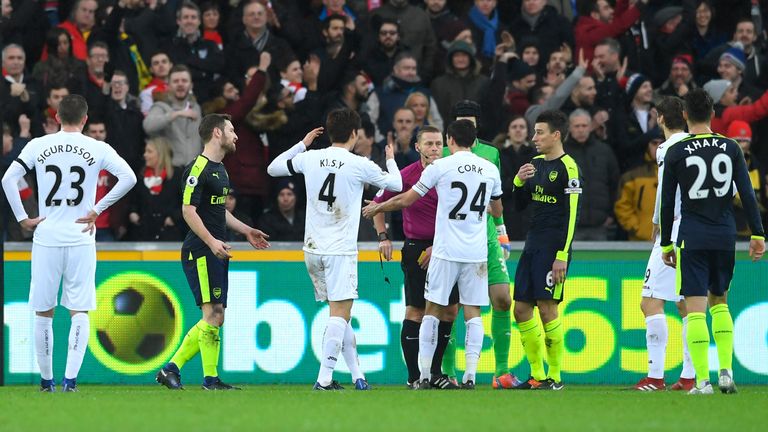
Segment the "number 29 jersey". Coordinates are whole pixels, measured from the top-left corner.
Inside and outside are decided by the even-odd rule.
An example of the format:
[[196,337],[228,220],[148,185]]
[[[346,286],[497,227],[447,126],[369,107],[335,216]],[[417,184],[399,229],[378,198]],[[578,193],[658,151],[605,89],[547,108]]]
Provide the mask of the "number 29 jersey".
[[437,188],[438,202],[435,227],[435,234],[432,255],[438,258],[450,261],[471,263],[487,261],[487,206],[491,200],[501,199],[502,193],[499,169],[490,162],[468,151],[459,151],[448,157],[437,160],[425,168],[418,182],[412,189],[423,197],[431,188]]
[[760,215],[742,151],[735,141],[717,134],[708,133],[687,136],[669,149],[664,159],[660,223],[661,227],[661,246],[668,246],[671,242],[671,232],[674,215],[675,193],[679,184],[681,197],[681,222],[677,239],[678,245],[684,242],[685,249],[731,250],[735,249],[736,229],[733,213],[734,185],[740,194],[753,235],[764,236]]
[[[388,177],[393,176],[383,171],[374,162],[350,152],[343,148],[333,146],[323,149],[306,151],[295,156],[289,162],[289,172],[304,174],[307,194],[307,205],[305,227],[304,251],[320,255],[357,255],[357,239],[361,212],[362,196],[364,185],[369,184],[382,188],[388,187]],[[395,173],[399,180],[399,171]]]
[[88,137],[78,132],[59,132],[34,139],[23,148],[18,158],[28,172],[35,169],[38,193],[39,216],[46,218],[35,230],[34,242],[43,246],[53,247],[81,245],[94,243],[94,236],[87,232],[81,232],[86,225],[75,223],[77,219],[86,216],[89,211],[95,208],[96,191],[100,171],[104,169],[118,177],[131,172],[130,166],[108,144]]

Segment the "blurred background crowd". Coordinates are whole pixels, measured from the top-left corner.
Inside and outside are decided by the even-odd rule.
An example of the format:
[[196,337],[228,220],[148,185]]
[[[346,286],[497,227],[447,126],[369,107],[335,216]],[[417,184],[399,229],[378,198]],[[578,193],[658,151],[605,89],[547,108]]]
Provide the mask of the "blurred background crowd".
[[[683,96],[692,88],[703,87],[716,103],[712,129],[741,143],[764,219],[768,202],[767,177],[759,161],[768,161],[768,65],[762,16],[768,11],[768,2],[751,0],[159,0],[2,0],[0,27],[3,78],[0,82],[0,115],[3,137],[0,176],[30,139],[59,131],[54,116],[60,99],[70,93],[84,94],[90,107],[85,134],[107,142],[135,169],[139,181],[130,195],[98,218],[98,241],[180,241],[186,230],[181,214],[181,172],[203,148],[197,131],[202,115],[214,112],[230,114],[238,136],[237,151],[224,160],[233,188],[225,206],[239,218],[269,233],[272,241],[303,241],[305,198],[302,178],[271,179],[265,171],[270,161],[324,121],[326,112],[341,107],[357,110],[364,120],[356,153],[384,166],[383,146],[392,140],[400,169],[420,158],[413,145],[418,130],[428,124],[442,129],[454,119],[453,106],[468,99],[480,105],[479,137],[500,149],[505,195],[505,221],[512,241],[525,239],[529,214],[514,211],[512,180],[518,169],[537,153],[530,140],[536,116],[545,109],[560,109],[569,116],[570,128],[565,147],[583,170],[584,192],[576,240],[649,240],[656,187],[655,150],[663,140],[654,105],[662,96]],[[0,234],[7,241],[28,241],[32,235],[19,229],[3,196],[0,200]],[[38,214],[34,175],[23,179],[21,196],[30,215]],[[105,195],[116,180],[105,170],[100,176],[98,197]],[[371,223],[361,221],[360,240],[377,239]],[[399,217],[389,220],[393,237],[402,238]],[[738,229],[749,235],[736,195]],[[315,148],[330,145],[322,137]],[[364,196],[369,200],[377,191],[367,190]]]

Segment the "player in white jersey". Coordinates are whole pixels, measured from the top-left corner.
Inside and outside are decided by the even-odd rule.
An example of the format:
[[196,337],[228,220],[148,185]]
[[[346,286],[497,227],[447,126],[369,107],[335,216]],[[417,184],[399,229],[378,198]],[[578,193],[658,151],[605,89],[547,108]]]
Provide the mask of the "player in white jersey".
[[[62,286],[61,305],[70,310],[71,322],[66,369],[62,383],[64,391],[76,391],[76,378],[82,363],[90,333],[88,311],[96,309],[95,286],[96,251],[94,238],[95,222],[98,215],[126,194],[136,184],[136,177],[128,164],[106,143],[89,138],[81,133],[87,119],[88,104],[81,95],[68,95],[61,101],[56,119],[62,126],[61,131],[32,140],[23,149],[2,179],[2,185],[15,216],[24,229],[34,230],[31,264],[30,306],[36,312],[34,336],[38,364],[41,372],[41,391],[55,391],[52,368],[53,336],[52,324],[60,282]],[[17,182],[25,173],[35,170],[38,189],[39,217],[30,219],[24,210],[18,193]],[[118,177],[118,182],[112,190],[96,204],[95,199],[99,173],[103,168]]]
[[[666,389],[664,378],[666,350],[668,335],[668,327],[664,310],[665,301],[671,301],[676,303],[683,322],[682,338],[683,354],[683,367],[680,378],[670,389],[675,390],[690,390],[695,384],[695,374],[686,343],[686,333],[687,321],[685,305],[677,290],[675,269],[664,264],[658,231],[663,173],[663,161],[668,149],[689,135],[683,131],[686,124],[683,114],[684,105],[681,99],[674,97],[663,98],[658,105],[658,123],[662,128],[667,139],[657,148],[656,155],[658,170],[658,185],[653,218],[654,230],[654,244],[645,273],[641,304],[646,323],[646,339],[649,362],[648,375],[639,381],[633,388],[642,391],[657,391]],[[672,240],[676,240],[680,219],[680,211],[681,203],[679,187],[675,201],[675,220],[673,225]]]
[[391,145],[386,146],[386,161],[388,173],[381,170],[375,163],[351,152],[357,143],[361,120],[355,111],[340,108],[328,114],[326,125],[332,147],[304,152],[324,129],[318,128],[312,131],[300,142],[277,157],[267,168],[270,176],[284,176],[302,173],[305,177],[307,200],[304,246],[305,262],[314,287],[316,300],[329,302],[330,315],[323,338],[323,354],[317,381],[313,388],[317,390],[336,390],[342,388],[332,377],[340,350],[350,370],[356,389],[366,391],[369,387],[359,367],[354,332],[349,322],[353,302],[357,297],[357,236],[360,219],[363,189],[366,183],[398,193],[402,188],[402,180],[394,158],[394,152]]
[[474,389],[476,372],[483,341],[484,332],[480,312],[480,307],[489,305],[488,284],[486,211],[490,203],[491,214],[496,218],[502,215],[500,172],[495,165],[471,152],[476,136],[474,124],[467,120],[457,120],[447,128],[447,143],[452,156],[435,161],[424,169],[419,181],[412,189],[382,203],[368,203],[363,212],[364,216],[372,217],[378,213],[398,210],[409,206],[433,188],[437,189],[438,199],[434,243],[428,269],[425,290],[426,307],[419,334],[419,356],[420,378],[416,389],[430,389],[431,366],[437,343],[437,329],[444,309],[449,303],[449,297],[454,285],[458,283],[460,302],[463,306],[466,329],[466,367],[462,382],[462,389]]

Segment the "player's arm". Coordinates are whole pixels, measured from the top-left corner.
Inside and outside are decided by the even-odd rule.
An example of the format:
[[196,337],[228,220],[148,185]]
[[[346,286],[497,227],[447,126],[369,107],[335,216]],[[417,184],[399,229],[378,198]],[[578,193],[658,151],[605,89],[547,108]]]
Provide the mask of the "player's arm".
[[678,186],[678,180],[673,168],[674,162],[674,149],[671,149],[665,156],[664,164],[663,183],[659,185],[661,192],[661,199],[659,215],[660,239],[660,243],[662,250],[662,260],[671,267],[675,267],[676,263],[676,258],[673,245],[671,239],[672,230],[674,219],[675,200],[676,190]]
[[231,258],[231,254],[228,252],[231,246],[215,238],[205,226],[197,211],[197,207],[194,205],[186,203],[182,205],[182,215],[186,223],[194,234],[198,236],[211,250],[215,256],[221,259],[225,259]]
[[86,225],[82,232],[88,231],[92,233],[95,229],[95,223],[98,216],[105,210],[111,206],[132,190],[137,181],[135,174],[128,163],[113,150],[107,153],[104,160],[103,169],[108,171],[117,178],[117,182],[101,200],[83,217],[77,219],[76,222]]
[[561,247],[556,254],[556,261],[568,262],[570,251],[578,220],[582,189],[582,181],[578,167],[572,159],[568,158],[563,160],[564,166],[567,176],[563,176],[567,179],[563,193],[564,198],[564,202],[567,218],[567,223],[566,234]]
[[254,248],[259,249],[269,248],[270,244],[267,240],[269,236],[260,230],[253,228],[244,223],[235,217],[226,209],[226,224],[228,228],[245,236],[248,241]]
[[421,194],[416,192],[416,185],[414,188],[396,196],[382,203],[377,203],[373,201],[366,201],[367,205],[363,209],[363,216],[367,218],[371,218],[379,213],[395,211],[408,207],[411,205],[422,196]]
[[513,188],[515,199],[515,208],[518,212],[524,210],[530,202],[530,193],[526,185],[527,180],[533,177],[536,170],[533,164],[529,162],[521,166],[513,181],[514,189]]
[[[493,178],[494,182],[491,190],[490,213],[495,219],[499,219],[503,214],[503,206],[501,200],[503,192],[502,189],[502,184],[500,176],[500,172],[495,172]],[[502,227],[507,244],[509,241],[506,235],[506,229],[504,226],[502,217]],[[497,224],[497,234],[499,231],[499,227]]]
[[19,160],[15,160],[9,167],[2,179],[2,186],[8,201],[16,219],[22,227],[27,230],[32,230],[46,218],[39,217],[30,219],[26,211],[23,206],[18,185],[20,180],[28,171],[26,165]]
[[[508,244],[509,242],[507,235],[503,217],[503,213],[498,216],[492,214],[493,220],[495,225],[497,229],[497,234],[499,238],[500,243],[502,243],[502,236],[505,241],[504,243]],[[499,172],[501,178],[501,170],[500,155],[497,149],[495,153],[494,163]]]
[[280,177],[294,175],[300,172],[295,169],[292,162],[293,158],[305,151],[310,147],[312,143],[323,131],[323,127],[318,127],[309,132],[304,138],[304,139],[279,155],[270,164],[267,169],[268,174],[273,177]]
[[385,147],[385,151],[387,172],[381,171],[377,165],[370,160],[365,168],[366,174],[366,183],[374,185],[381,189],[396,192],[402,191],[402,177],[398,167],[394,159],[394,151],[392,143],[388,142]]
[[754,261],[760,260],[765,251],[765,235],[757,202],[744,157],[739,149],[735,164],[734,180],[743,205],[752,234],[750,244],[750,255]]

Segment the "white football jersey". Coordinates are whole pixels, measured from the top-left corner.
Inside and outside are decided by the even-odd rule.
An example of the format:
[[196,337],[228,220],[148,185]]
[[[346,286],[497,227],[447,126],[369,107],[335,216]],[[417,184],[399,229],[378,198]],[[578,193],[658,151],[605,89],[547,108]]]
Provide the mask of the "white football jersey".
[[329,147],[324,149],[308,151],[297,155],[289,161],[289,170],[304,174],[307,194],[307,207],[305,223],[305,236],[303,249],[308,252],[323,255],[357,255],[357,239],[361,213],[362,196],[364,185],[368,184],[394,191],[400,191],[402,184],[399,173],[393,160],[387,163],[390,173],[385,172],[373,162],[339,147]]
[[[658,169],[658,177],[656,197],[652,222],[655,224],[659,224],[660,209],[661,201],[661,194],[664,168],[663,166],[665,156],[669,148],[684,138],[688,136],[688,134],[684,132],[679,132],[670,136],[666,141],[659,145],[657,149],[656,157]],[[678,185],[675,198],[675,205],[674,216],[676,220],[679,220],[681,213],[681,192]],[[657,235],[657,242],[661,240]]]
[[[95,243],[94,236],[88,232],[82,233],[85,225],[74,222],[79,218],[86,216],[91,209],[99,213],[117,200],[135,184],[135,177],[129,165],[109,145],[86,136],[78,132],[60,132],[31,140],[22,150],[18,159],[28,171],[35,169],[38,188],[39,216],[46,218],[35,229],[33,241],[38,244],[51,247],[70,246]],[[95,201],[99,171],[105,169],[120,179],[112,194],[108,194],[96,205]],[[123,179],[133,178],[133,182],[124,183]]]
[[448,157],[437,160],[425,168],[418,182],[412,189],[423,196],[431,189],[436,187],[438,199],[434,241],[432,255],[445,260],[460,262],[482,262],[487,260],[487,239],[486,210],[491,199],[499,199],[502,195],[500,172],[494,164],[468,151],[459,151]]

